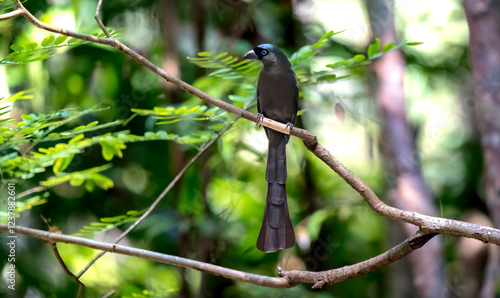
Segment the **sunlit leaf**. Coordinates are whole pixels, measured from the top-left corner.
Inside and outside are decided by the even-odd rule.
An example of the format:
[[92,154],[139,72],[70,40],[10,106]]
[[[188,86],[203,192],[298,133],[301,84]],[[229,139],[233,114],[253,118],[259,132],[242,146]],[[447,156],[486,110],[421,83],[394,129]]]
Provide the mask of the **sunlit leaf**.
[[51,44],[55,39],[55,37],[51,35],[50,35],[45,38],[44,39],[41,43],[41,46],[45,47]]
[[60,35],[55,39],[54,43],[55,45],[59,45],[63,43],[63,42],[69,37],[64,35]]
[[392,43],[387,44],[383,47],[382,52],[386,52],[390,50],[394,47],[394,43],[390,42]]
[[367,53],[368,57],[371,57],[377,53],[380,47],[380,39],[378,38],[376,38],[376,40],[374,44],[371,44],[369,45]]

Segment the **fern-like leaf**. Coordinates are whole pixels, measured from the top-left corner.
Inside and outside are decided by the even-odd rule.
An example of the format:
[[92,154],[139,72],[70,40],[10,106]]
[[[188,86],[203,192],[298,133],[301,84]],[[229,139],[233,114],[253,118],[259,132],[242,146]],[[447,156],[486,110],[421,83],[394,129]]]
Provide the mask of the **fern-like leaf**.
[[[0,61],[0,65],[17,64],[24,64],[37,61],[45,60],[55,55],[57,50],[61,48],[81,45],[86,44],[91,44],[92,42],[82,40],[74,38],[68,38],[68,36],[60,35],[56,37],[54,35],[50,35],[45,37],[40,44],[31,41],[22,44],[18,43],[10,46],[12,52],[2,59]],[[121,36],[122,29],[117,30],[109,29],[110,33],[115,37]],[[95,33],[91,35],[101,37],[105,37],[105,33]]]
[[113,228],[116,228],[124,224],[137,221],[137,220],[147,209],[139,211],[133,210],[129,211],[124,215],[120,215],[118,216],[101,218],[99,222],[93,222],[89,225],[85,226],[76,234],[73,236],[82,236],[89,237],[99,233],[107,231]]

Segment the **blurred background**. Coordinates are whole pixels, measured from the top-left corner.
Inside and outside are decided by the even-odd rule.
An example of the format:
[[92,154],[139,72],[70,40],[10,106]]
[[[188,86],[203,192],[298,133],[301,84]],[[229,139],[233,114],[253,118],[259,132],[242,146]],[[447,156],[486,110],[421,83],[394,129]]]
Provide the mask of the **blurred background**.
[[[480,67],[471,68],[474,51],[486,50],[489,46],[480,42],[482,33],[488,39],[498,38],[498,27],[473,27],[465,18],[481,10],[467,1],[299,0],[261,1],[257,0],[127,1],[104,1],[101,13],[105,26],[121,30],[120,40],[166,71],[226,102],[234,94],[251,98],[243,106],[256,113],[252,91],[255,87],[256,77],[230,78],[206,75],[211,71],[191,63],[187,57],[197,57],[197,52],[228,53],[239,58],[259,43],[273,43],[289,56],[304,46],[314,44],[325,32],[347,30],[330,38],[328,45],[306,62],[307,73],[325,70],[325,66],[366,52],[369,44],[380,37],[382,45],[405,40],[424,42],[416,47],[405,46],[367,64],[337,71],[337,76],[350,76],[341,80],[300,84],[300,115],[295,125],[316,134],[321,144],[376,192],[383,201],[396,207],[432,215],[494,226],[495,185],[499,188],[497,170],[486,171],[485,164],[496,170],[499,151],[487,145],[485,132],[499,132],[489,128],[479,107],[483,95],[497,92],[499,84],[498,70],[481,82]],[[200,157],[151,214],[119,244],[190,258],[252,273],[276,276],[277,267],[318,271],[350,265],[378,255],[412,235],[417,229],[379,217],[345,182],[307,150],[299,139],[293,137],[288,144],[288,203],[297,238],[295,248],[265,255],[254,247],[262,220],[266,193],[265,168],[267,141],[263,129],[248,121],[238,121]],[[81,277],[88,297],[100,297],[114,290],[119,297],[470,297],[499,295],[496,271],[498,250],[475,240],[439,235],[417,252],[381,270],[319,290],[306,283],[290,289],[270,289],[130,257],[106,254]],[[0,66],[0,98],[30,89],[34,99],[17,102],[10,116],[47,113],[67,108],[112,107],[104,111],[88,114],[66,125],[71,128],[97,121],[104,123],[132,116],[131,108],[177,107],[201,105],[202,101],[164,81],[111,47],[86,44],[74,47],[60,47],[52,58],[25,64]],[[88,190],[65,183],[48,189],[47,202],[22,212],[16,224],[46,230],[48,220],[64,234],[74,234],[101,218],[112,217],[147,208],[202,146],[163,141],[128,143],[122,158],[113,158],[111,168],[101,172],[115,183],[113,188]],[[49,245],[21,236],[17,248],[17,297],[75,297],[78,286],[60,267]],[[43,22],[85,33],[99,32],[94,17],[96,1],[81,0],[25,1],[25,6]],[[13,44],[31,41],[39,43],[50,34],[19,18],[0,22],[0,57],[8,55]],[[159,125],[153,116],[141,116],[114,130],[126,129],[135,134],[161,130],[185,136],[208,124],[197,121],[185,121]],[[88,248],[59,244],[60,253],[71,271],[78,273],[98,252]],[[75,156],[66,173],[107,164],[96,145]],[[19,192],[31,189],[52,175],[51,168],[16,186]],[[111,242],[131,224],[125,224],[87,237]],[[478,47],[469,46],[469,29],[490,28],[490,32],[478,33]],[[486,54],[484,64],[498,67],[498,61]],[[498,6],[493,8],[480,13],[499,14]],[[498,96],[490,109],[498,112]],[[2,293],[8,294],[2,277]],[[1,254],[7,255],[6,246],[1,246]]]

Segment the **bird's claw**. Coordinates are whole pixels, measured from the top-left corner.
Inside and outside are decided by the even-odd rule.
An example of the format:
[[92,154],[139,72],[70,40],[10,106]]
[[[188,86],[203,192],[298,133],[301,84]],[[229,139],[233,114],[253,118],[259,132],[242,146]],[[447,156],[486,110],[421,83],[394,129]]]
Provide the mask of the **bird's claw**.
[[289,135],[291,135],[292,131],[294,127],[295,126],[291,123],[289,121],[286,125],[286,127],[289,131]]
[[260,126],[259,123],[263,120],[264,116],[262,113],[258,113],[257,116],[257,126],[261,127]]

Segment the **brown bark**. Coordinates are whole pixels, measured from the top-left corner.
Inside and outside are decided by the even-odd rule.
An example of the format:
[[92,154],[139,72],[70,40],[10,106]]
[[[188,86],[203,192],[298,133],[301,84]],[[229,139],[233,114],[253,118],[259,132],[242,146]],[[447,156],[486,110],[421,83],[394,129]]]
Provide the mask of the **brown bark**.
[[[405,63],[400,50],[385,55],[373,64],[377,80],[376,103],[381,119],[381,132],[380,137],[381,149],[389,179],[389,185],[393,188],[390,192],[390,197],[398,208],[414,211],[424,214],[432,215],[436,214],[433,197],[426,185],[422,175],[411,128],[407,120],[404,89],[404,73]],[[441,297],[444,284],[444,263],[441,244],[438,236],[423,248],[410,255],[410,261],[414,284],[420,297]],[[396,33],[393,18],[394,1],[372,0],[367,2],[373,35],[380,38],[382,46],[391,42],[396,43]],[[409,236],[416,232],[416,226],[404,224],[405,233]]]
[[[465,0],[463,4],[469,28],[470,56],[475,88],[475,110],[479,131],[481,135],[481,142],[484,159],[484,178],[486,190],[486,201],[495,226],[500,228],[500,3],[496,1],[474,0]],[[499,277],[499,255],[498,246],[489,250],[488,261],[482,293],[482,297],[494,297],[494,281]]]

